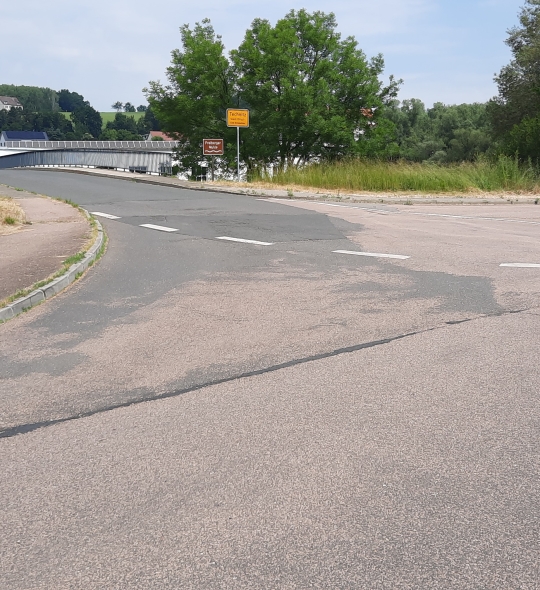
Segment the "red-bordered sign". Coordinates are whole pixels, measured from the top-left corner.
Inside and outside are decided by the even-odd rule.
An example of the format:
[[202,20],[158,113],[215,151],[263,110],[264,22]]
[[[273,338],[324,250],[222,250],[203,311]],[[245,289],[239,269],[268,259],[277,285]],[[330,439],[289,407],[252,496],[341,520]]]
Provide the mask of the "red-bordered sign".
[[219,155],[224,155],[224,139],[203,139],[203,155],[208,155],[212,156]]

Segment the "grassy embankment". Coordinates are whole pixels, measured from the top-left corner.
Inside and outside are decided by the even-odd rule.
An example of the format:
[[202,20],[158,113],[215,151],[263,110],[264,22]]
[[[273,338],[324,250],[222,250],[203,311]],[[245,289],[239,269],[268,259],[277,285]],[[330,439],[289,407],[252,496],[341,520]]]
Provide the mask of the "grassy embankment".
[[[105,129],[107,122],[113,122],[115,117],[116,112],[100,112],[103,124],[102,128]],[[126,113],[122,112],[122,114],[132,117],[137,121],[144,116],[145,112],[130,112]],[[61,112],[65,117],[69,119],[71,114],[72,113],[66,112]]]
[[514,158],[501,157],[496,161],[480,160],[476,162],[445,165],[428,163],[392,162],[359,159],[329,164],[316,164],[297,169],[293,168],[254,179],[255,183],[260,182],[292,188],[339,190],[346,192],[396,192],[439,193],[472,193],[489,192],[540,193],[540,170],[532,166],[519,165]]

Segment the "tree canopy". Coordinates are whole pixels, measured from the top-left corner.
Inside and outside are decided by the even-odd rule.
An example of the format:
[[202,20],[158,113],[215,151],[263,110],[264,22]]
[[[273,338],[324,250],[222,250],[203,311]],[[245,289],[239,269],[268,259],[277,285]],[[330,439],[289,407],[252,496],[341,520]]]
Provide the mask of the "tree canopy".
[[503,139],[504,149],[511,153],[518,153],[520,157],[540,158],[540,142],[534,139],[534,129],[540,128],[540,0],[527,0],[519,13],[519,25],[509,30],[506,44],[510,47],[513,57],[510,63],[502,68],[495,80],[498,86],[499,95],[489,103],[489,111],[495,136]]
[[61,89],[58,94],[58,101],[60,109],[65,112],[72,112],[89,104],[82,95],[76,92],[72,92],[66,89]]
[[167,71],[168,86],[152,81],[145,92],[164,130],[180,140],[179,157],[182,169],[190,169],[201,157],[202,138],[222,137],[226,141],[226,154],[219,162],[223,168],[231,167],[235,154],[235,130],[225,127],[225,110],[231,107],[250,108],[250,128],[242,130],[241,157],[248,170],[271,165],[283,167],[319,159],[329,159],[366,151],[370,140],[384,143],[388,134],[378,124],[384,106],[395,97],[400,82],[391,78],[386,86],[379,80],[385,66],[381,54],[368,61],[352,36],[342,40],[333,14],[292,10],[274,26],[264,19],[255,19],[238,49],[225,56],[223,43],[208,19],[196,24],[192,31],[187,24],[181,28],[182,49],[172,51],[172,62]]

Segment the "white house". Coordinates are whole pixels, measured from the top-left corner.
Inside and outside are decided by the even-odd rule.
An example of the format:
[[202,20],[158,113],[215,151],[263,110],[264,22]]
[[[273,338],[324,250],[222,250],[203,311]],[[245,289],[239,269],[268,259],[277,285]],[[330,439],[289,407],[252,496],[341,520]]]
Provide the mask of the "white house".
[[17,98],[13,97],[4,96],[0,96],[0,110],[5,110],[9,111],[13,108],[18,108],[23,109],[22,105]]

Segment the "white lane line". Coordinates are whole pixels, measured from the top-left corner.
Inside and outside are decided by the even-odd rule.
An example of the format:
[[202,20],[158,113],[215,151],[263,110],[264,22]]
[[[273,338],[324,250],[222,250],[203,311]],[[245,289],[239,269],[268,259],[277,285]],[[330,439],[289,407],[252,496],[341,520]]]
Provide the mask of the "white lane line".
[[347,254],[354,255],[372,257],[379,257],[384,258],[399,259],[404,260],[410,258],[410,256],[398,255],[387,254],[381,253],[373,253],[353,251],[341,250],[337,250],[332,252],[334,253]]
[[220,236],[222,237],[216,237],[216,239],[221,240],[225,240],[229,241],[245,243],[259,245],[267,246],[274,245],[274,243],[265,242],[253,240],[244,239],[225,236]]
[[421,212],[405,212],[412,215],[422,216],[437,217],[445,218],[460,219],[480,221],[484,221],[505,222],[526,224],[535,225],[540,225],[540,222],[518,219],[504,218],[482,217],[460,215],[446,214],[429,213]]
[[178,231],[178,229],[161,226],[152,224],[141,224],[140,227],[143,227],[160,231],[167,232],[174,232]]
[[540,268],[540,264],[530,263],[503,263],[499,265],[502,267],[523,268]]
[[110,219],[120,219],[121,217],[105,213],[99,212],[91,212],[92,215],[94,215]]

